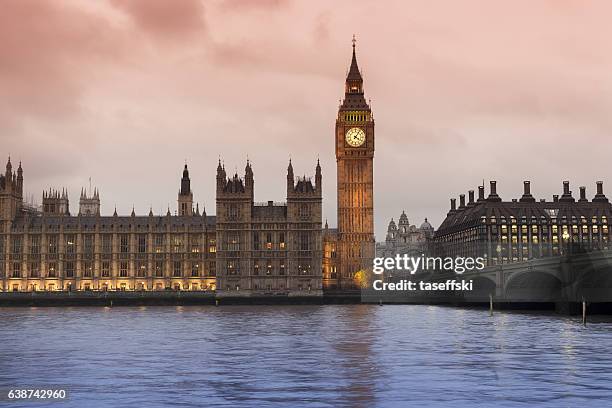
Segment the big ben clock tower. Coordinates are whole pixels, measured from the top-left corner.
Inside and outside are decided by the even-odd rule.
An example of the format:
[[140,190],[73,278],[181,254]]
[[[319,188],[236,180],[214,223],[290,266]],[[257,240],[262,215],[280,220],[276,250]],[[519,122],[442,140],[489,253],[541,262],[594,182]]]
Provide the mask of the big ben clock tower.
[[354,288],[364,281],[364,273],[371,270],[375,247],[373,211],[373,162],[375,143],[374,122],[371,110],[364,96],[363,80],[358,67],[355,49],[355,39],[353,36],[352,59],[345,85],[345,96],[339,108],[335,129],[335,139],[337,167],[337,183],[338,227],[339,284],[342,289]]

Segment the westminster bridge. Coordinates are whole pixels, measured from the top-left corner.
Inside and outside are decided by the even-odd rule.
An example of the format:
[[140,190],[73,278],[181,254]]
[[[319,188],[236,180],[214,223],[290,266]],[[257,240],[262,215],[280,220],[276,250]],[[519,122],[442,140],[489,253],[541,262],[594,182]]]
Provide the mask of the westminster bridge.
[[[454,279],[473,280],[473,291],[463,291],[460,296],[464,301],[473,302],[483,302],[492,299],[497,302],[521,302],[525,303],[540,302],[579,302],[586,301],[591,303],[606,302],[612,302],[612,250],[598,250],[561,256],[532,259],[527,261],[506,263],[486,267],[481,270],[472,270],[459,275],[452,273]],[[446,274],[435,277],[435,281],[450,277]]]

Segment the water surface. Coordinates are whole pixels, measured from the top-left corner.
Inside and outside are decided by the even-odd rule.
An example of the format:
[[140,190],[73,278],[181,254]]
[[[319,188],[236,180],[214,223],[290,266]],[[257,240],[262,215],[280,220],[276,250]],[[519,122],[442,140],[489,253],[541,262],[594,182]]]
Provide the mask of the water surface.
[[107,308],[0,308],[0,388],[55,385],[69,389],[69,400],[51,405],[27,402],[10,406],[104,407],[109,406],[247,407],[298,406],[321,407],[397,407],[415,406],[442,407],[517,407],[612,406],[612,323],[606,320],[590,323],[586,329],[575,319],[553,315],[497,313],[491,318],[486,311],[411,305],[330,305],[322,306],[125,307]]

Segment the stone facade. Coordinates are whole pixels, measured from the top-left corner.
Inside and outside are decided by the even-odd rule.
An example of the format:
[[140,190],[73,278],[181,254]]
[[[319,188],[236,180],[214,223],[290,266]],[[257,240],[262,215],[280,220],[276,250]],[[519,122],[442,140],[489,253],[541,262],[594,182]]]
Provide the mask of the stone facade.
[[376,252],[376,257],[393,257],[396,255],[402,255],[407,254],[410,256],[418,256],[430,253],[434,234],[434,229],[427,219],[418,227],[410,224],[407,215],[403,211],[396,224],[393,218],[389,223],[385,242],[377,243]]
[[247,163],[243,179],[236,174],[228,178],[224,167],[220,162],[217,171],[217,213],[216,226],[218,247],[217,260],[218,294],[222,295],[321,295],[322,285],[322,231],[322,182],[321,167],[317,162],[314,185],[309,178],[294,178],[292,163],[290,161],[287,173],[287,201],[283,203],[268,202],[254,203],[254,174],[251,164]]

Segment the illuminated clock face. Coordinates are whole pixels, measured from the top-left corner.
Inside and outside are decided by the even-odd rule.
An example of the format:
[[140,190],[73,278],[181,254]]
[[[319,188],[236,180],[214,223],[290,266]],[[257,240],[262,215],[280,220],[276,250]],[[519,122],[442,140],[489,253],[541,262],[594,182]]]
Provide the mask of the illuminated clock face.
[[358,147],[363,145],[365,141],[366,137],[365,132],[360,128],[355,127],[350,129],[346,132],[346,143],[353,147]]

